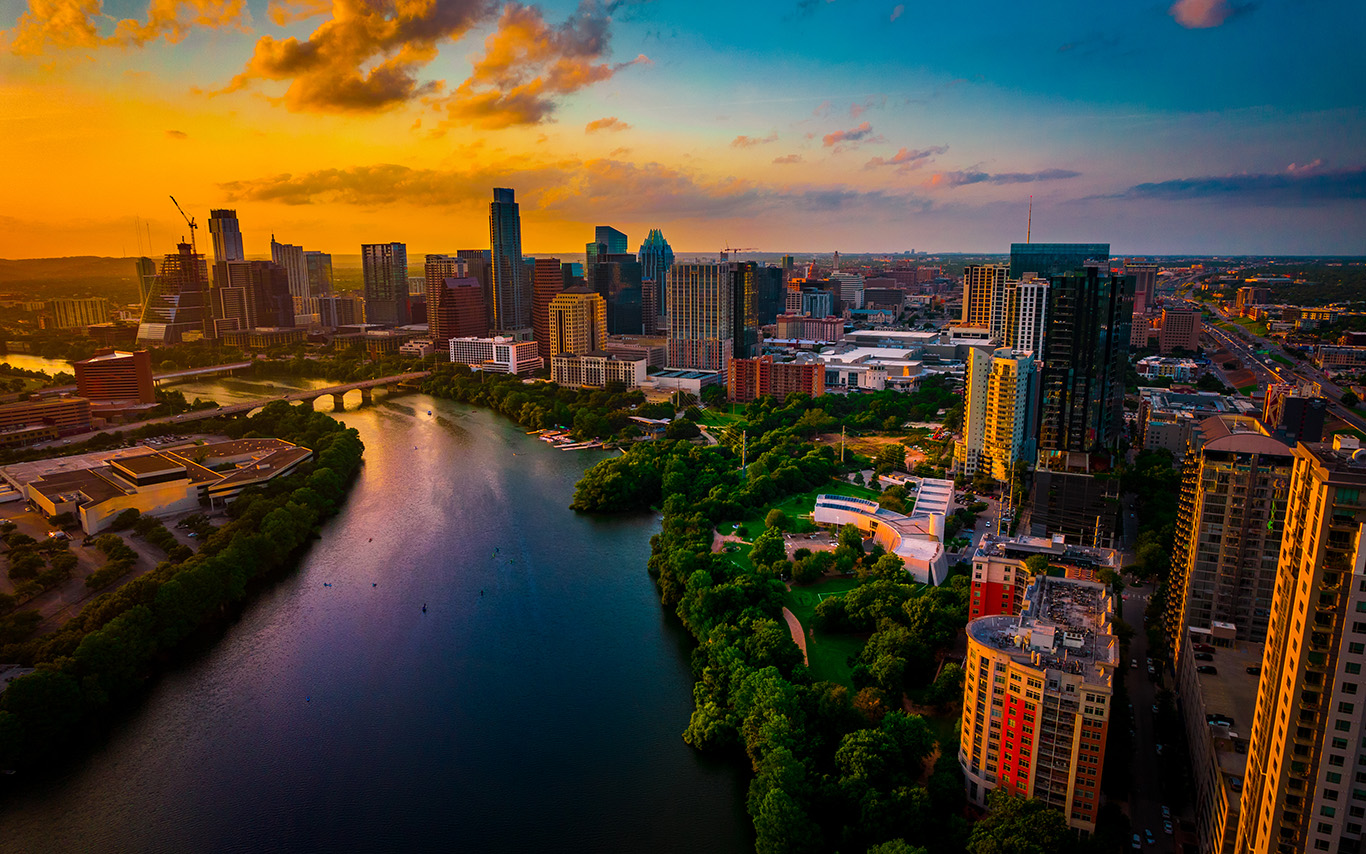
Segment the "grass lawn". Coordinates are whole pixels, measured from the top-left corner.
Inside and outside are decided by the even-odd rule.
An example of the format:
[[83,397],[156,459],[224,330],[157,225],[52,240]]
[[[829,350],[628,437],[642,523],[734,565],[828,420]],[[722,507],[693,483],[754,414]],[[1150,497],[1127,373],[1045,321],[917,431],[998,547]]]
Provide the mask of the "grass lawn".
[[1289,358],[1279,354],[1270,354],[1270,358],[1284,365],[1293,367],[1296,364]]
[[1256,391],[1261,386],[1255,383],[1237,388],[1238,393],[1248,396],[1251,396],[1252,392]]
[[701,417],[698,423],[704,426],[722,428],[742,425],[747,422],[740,408],[733,414],[726,409],[708,409],[701,410]]
[[[818,632],[813,636],[808,634],[807,640],[809,667],[813,678],[819,681],[830,681],[853,688],[848,660],[860,653],[867,640],[867,635],[823,634]],[[835,578],[812,585],[796,587],[784,597],[784,604],[798,619],[804,629],[810,629],[814,619],[815,607],[823,597],[842,594],[858,586],[857,578]]]

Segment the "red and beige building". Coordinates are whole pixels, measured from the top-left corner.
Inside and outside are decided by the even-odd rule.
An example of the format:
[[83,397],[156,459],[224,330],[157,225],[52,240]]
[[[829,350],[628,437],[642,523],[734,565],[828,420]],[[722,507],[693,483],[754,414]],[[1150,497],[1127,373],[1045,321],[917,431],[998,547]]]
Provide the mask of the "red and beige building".
[[731,401],[747,402],[769,395],[780,401],[791,393],[803,393],[815,397],[823,395],[825,387],[824,365],[818,360],[809,358],[794,360],[776,360],[771,354],[754,358],[734,359],[730,362],[728,370],[728,390]]
[[970,801],[985,808],[989,793],[999,787],[1017,796],[1037,799],[1063,812],[1069,826],[1086,834],[1095,830],[1119,645],[1113,629],[1114,598],[1106,586],[1095,581],[1039,576],[1024,591],[1019,615],[982,616],[969,622],[959,756]]
[[1062,569],[1065,577],[1086,580],[1097,580],[1097,573],[1104,568],[1115,569],[1117,562],[1114,550],[1067,544],[1061,536],[1050,538],[1024,536],[1012,537],[987,535],[980,543],[973,555],[969,619],[998,615],[1016,615],[1024,609],[1025,593],[1034,577],[1025,564],[1031,557],[1042,556],[1050,566]]

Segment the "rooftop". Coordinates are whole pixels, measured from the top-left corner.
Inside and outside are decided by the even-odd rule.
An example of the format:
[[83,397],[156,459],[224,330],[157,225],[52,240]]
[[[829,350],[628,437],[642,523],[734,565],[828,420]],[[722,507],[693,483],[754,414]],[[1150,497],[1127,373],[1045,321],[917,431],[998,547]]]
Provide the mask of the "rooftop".
[[1039,576],[1033,579],[1026,591],[1022,614],[984,617],[968,622],[967,631],[975,642],[1009,653],[1016,661],[1044,669],[1062,671],[1082,678],[1088,683],[1109,686],[1117,658],[1117,641],[1112,628],[1113,597],[1105,585],[1089,581]]
[[[1186,700],[1191,714],[1204,715],[1220,768],[1224,774],[1242,778],[1246,767],[1248,743],[1256,701],[1260,676],[1246,672],[1248,667],[1260,667],[1263,659],[1262,644],[1238,643],[1231,647],[1215,646],[1214,660],[1209,662],[1183,661],[1182,667],[1204,664],[1215,665],[1217,673],[1193,673],[1194,682],[1198,687],[1198,696]],[[1183,649],[1183,657],[1194,653],[1189,643]],[[1204,642],[1208,636],[1192,635],[1193,642]]]
[[1051,562],[1091,568],[1115,567],[1117,559],[1116,553],[1113,549],[1096,548],[1079,545],[1067,544],[1061,537],[1053,538],[1024,536],[1010,537],[995,535],[987,535],[980,542],[976,554],[982,556],[995,556],[1022,560],[1036,554],[1047,556]]

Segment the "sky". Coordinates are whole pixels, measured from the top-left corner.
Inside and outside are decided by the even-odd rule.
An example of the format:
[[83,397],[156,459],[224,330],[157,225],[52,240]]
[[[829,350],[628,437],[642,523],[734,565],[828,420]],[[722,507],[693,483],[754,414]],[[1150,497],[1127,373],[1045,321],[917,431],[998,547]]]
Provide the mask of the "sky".
[[596,223],[625,230],[633,247],[659,227],[678,252],[714,252],[728,246],[772,252],[1004,252],[1025,238],[1032,195],[1032,239],[1041,242],[1110,242],[1114,254],[1366,255],[1366,7],[1360,0],[963,0],[935,3],[887,0],[618,0],[524,4],[462,0],[0,0],[0,158],[11,167],[0,189],[0,258],[164,254],[188,232],[168,195],[204,225],[210,208],[236,208],[249,255],[267,254],[270,239],[351,255],[361,243],[399,241],[417,253],[488,247],[488,206],[494,186],[517,191],[526,253],[582,252]]

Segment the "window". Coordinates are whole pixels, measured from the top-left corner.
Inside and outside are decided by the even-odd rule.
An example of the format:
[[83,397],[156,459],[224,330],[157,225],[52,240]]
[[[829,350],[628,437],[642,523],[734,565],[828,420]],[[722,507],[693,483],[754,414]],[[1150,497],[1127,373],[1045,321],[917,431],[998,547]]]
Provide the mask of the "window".
[[1345,701],[1339,703],[1338,709],[1339,713],[1350,714],[1354,711],[1354,704]]
[[1329,772],[1325,774],[1327,782],[1336,784],[1341,782],[1341,774],[1334,772]]
[[1325,817],[1331,818],[1335,816],[1335,808],[1330,806],[1326,806],[1321,807],[1320,814]]
[[1356,683],[1348,682],[1344,682],[1341,686],[1341,692],[1348,694],[1356,694],[1358,690],[1358,687]]
[[1366,653],[1366,643],[1351,642],[1348,646],[1349,653],[1358,655]]
[[1361,670],[1361,666],[1360,663],[1354,662],[1350,662],[1345,665],[1346,672],[1352,674],[1360,674]]
[[1343,767],[1345,763],[1345,757],[1338,754],[1330,754],[1329,759],[1329,765],[1335,767]]
[[1335,722],[1335,729],[1338,731],[1350,731],[1351,727],[1351,720],[1340,719]]
[[1337,801],[1339,797],[1339,792],[1335,789],[1325,789],[1322,793],[1324,798],[1327,800]]
[[1347,740],[1345,739],[1334,737],[1332,740],[1332,747],[1335,749],[1346,749],[1348,744]]
[[1323,839],[1315,840],[1314,846],[1315,850],[1319,850],[1326,851],[1330,849],[1330,844],[1328,840]]

